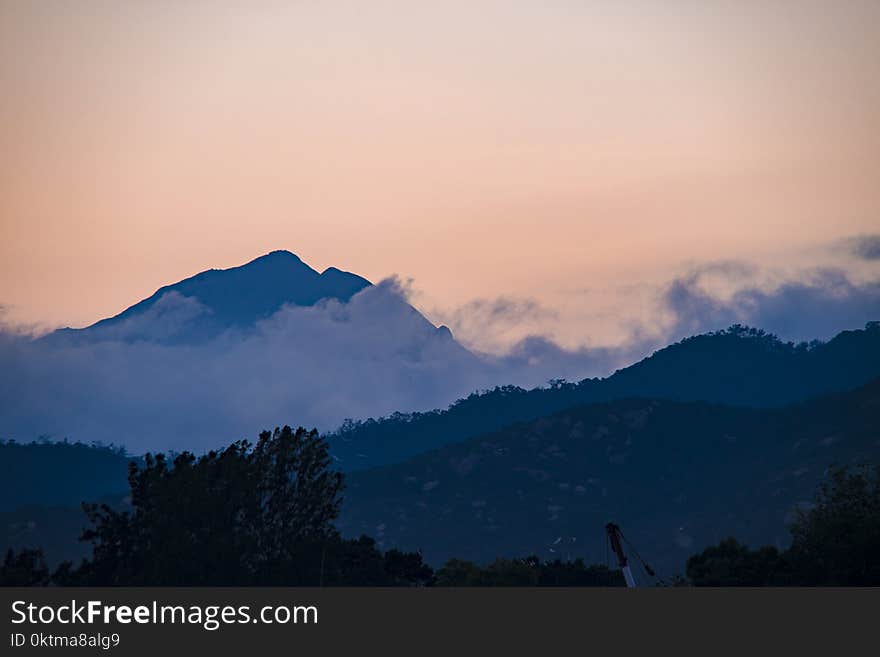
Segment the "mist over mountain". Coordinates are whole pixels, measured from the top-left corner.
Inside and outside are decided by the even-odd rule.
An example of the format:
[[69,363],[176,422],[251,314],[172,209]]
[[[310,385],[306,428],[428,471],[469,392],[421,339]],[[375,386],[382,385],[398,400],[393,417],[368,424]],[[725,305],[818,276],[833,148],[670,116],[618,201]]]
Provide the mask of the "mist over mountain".
[[[0,368],[11,374],[0,382],[0,437],[28,441],[40,436],[119,444],[136,453],[183,448],[202,451],[248,435],[254,426],[270,425],[280,416],[300,417],[303,424],[330,429],[347,417],[443,405],[490,381],[484,363],[456,342],[447,329],[435,327],[406,302],[394,279],[375,285],[335,270],[318,275],[290,254],[274,254],[237,269],[199,275],[152,297],[111,319],[80,331],[61,331],[36,341],[7,334],[0,336]],[[224,304],[227,275],[231,277],[228,306]],[[184,296],[181,291],[202,293],[206,297]],[[296,281],[305,281],[306,290],[294,289]],[[289,277],[278,275],[287,268],[294,269]],[[247,299],[252,291],[258,301]]]
[[[39,437],[119,444],[136,454],[186,448],[199,452],[251,434],[255,427],[275,426],[281,417],[329,433],[347,420],[442,409],[476,391],[511,385],[529,390],[553,380],[605,376],[667,344],[662,336],[638,337],[620,346],[564,348],[543,335],[529,335],[501,354],[474,353],[460,344],[446,327],[434,325],[409,303],[408,290],[392,277],[374,285],[362,277],[331,267],[320,274],[289,251],[275,251],[236,268],[206,271],[165,287],[115,316],[81,329],[62,329],[36,340],[8,330],[0,330],[0,411],[0,439],[32,440]],[[641,369],[639,376],[617,376],[597,387],[594,382],[542,392],[510,394],[513,404],[481,403],[463,415],[477,420],[466,427],[433,417],[419,426],[418,440],[407,439],[407,425],[376,433],[371,427],[334,447],[346,470],[389,462],[427,448],[558,410],[568,404],[640,393],[751,404],[779,403],[859,384],[874,364],[871,348],[863,358],[845,357],[836,371],[832,356],[820,367],[820,351],[805,357],[755,353],[727,357],[727,363],[716,363],[708,353],[695,357],[696,342],[681,362],[673,358],[667,369]],[[775,303],[791,311],[792,298],[822,301],[829,315],[842,304],[858,309],[846,317],[872,316],[878,296],[871,288],[829,284],[827,275],[805,293],[753,294],[733,307],[709,295],[696,280],[675,281],[662,300],[674,316],[676,334],[691,326],[724,328],[716,323],[743,316],[742,308],[761,309],[760,317],[772,317]],[[713,363],[688,379],[686,359]],[[798,374],[799,362],[814,364],[806,380]],[[471,404],[455,408],[451,418],[471,408]],[[754,361],[754,372],[741,369]]]
[[121,444],[134,453],[186,448],[198,451],[215,447],[250,434],[254,427],[275,424],[278,417],[296,417],[301,424],[331,431],[345,419],[442,407],[474,390],[509,381],[533,387],[562,372],[576,372],[596,364],[594,356],[573,358],[566,368],[564,352],[549,345],[537,345],[547,357],[518,354],[508,359],[480,357],[460,345],[445,326],[436,327],[407,302],[406,292],[394,277],[374,285],[365,279],[332,267],[319,274],[290,252],[276,251],[237,268],[210,270],[166,287],[117,315],[82,329],[64,329],[35,340],[8,331],[0,333],[0,368],[9,373],[0,383],[0,438],[27,441],[40,437]]

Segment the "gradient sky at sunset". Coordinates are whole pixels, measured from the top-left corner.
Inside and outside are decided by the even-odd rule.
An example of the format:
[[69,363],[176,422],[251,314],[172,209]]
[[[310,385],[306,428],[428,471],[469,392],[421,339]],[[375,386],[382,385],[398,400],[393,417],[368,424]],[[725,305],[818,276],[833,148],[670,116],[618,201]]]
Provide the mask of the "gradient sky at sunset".
[[414,279],[413,303],[439,322],[473,299],[533,299],[561,341],[613,340],[623,317],[638,316],[664,281],[700,263],[735,260],[755,264],[767,276],[795,276],[804,268],[851,263],[854,276],[868,276],[835,247],[851,236],[880,233],[880,1],[722,1],[342,2],[0,1],[0,298],[10,322],[45,326],[83,325],[117,312],[160,287],[206,268],[238,265],[273,249],[291,249],[318,270],[334,265],[377,281],[391,274]]

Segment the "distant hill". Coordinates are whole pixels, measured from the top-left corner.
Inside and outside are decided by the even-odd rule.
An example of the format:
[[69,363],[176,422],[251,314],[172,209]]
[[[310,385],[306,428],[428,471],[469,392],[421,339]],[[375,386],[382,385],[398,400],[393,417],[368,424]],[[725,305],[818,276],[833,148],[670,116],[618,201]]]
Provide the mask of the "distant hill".
[[722,331],[692,337],[658,351],[651,356],[604,379],[589,379],[576,383],[559,383],[550,387],[531,390],[508,386],[470,395],[442,411],[394,415],[376,420],[349,422],[329,437],[340,468],[350,471],[396,462],[444,445],[451,444],[516,422],[534,419],[575,405],[632,397],[641,397],[685,401],[703,401],[754,407],[775,407],[825,394],[853,389],[880,375],[880,322],[871,322],[862,330],[844,331],[826,343],[786,343],[760,330],[737,326]]
[[140,457],[127,456],[123,450],[108,446],[61,442],[38,442],[28,443],[0,442],[0,549],[41,546],[53,564],[65,559],[77,560],[87,555],[89,546],[78,542],[78,538],[88,523],[81,507],[81,502],[102,502],[115,505],[123,503],[128,494],[127,469],[130,461],[140,462]]
[[79,443],[51,442],[18,443],[0,441],[0,512],[10,511],[25,505],[53,505],[76,506],[83,501],[92,501],[106,494],[128,491],[127,466],[130,461],[140,459],[126,455],[121,449],[104,446],[92,446]]
[[10,548],[41,546],[53,565],[64,559],[78,560],[89,553],[88,546],[77,540],[88,523],[81,507],[81,502],[102,502],[119,505],[128,496],[127,468],[130,461],[140,462],[140,457],[127,456],[123,450],[108,446],[61,442],[36,442],[28,443],[0,442],[0,552]]
[[[91,545],[78,540],[82,533],[90,524],[81,506],[45,505],[25,505],[10,511],[0,511],[0,550],[4,552],[10,548],[14,550],[39,547],[43,550],[49,564],[53,567],[65,560],[76,562],[91,555]],[[116,508],[124,507],[128,502],[127,489],[125,494],[107,495],[89,498],[91,502],[109,505]]]
[[858,390],[775,409],[731,407],[705,402],[629,399],[580,406],[422,454],[406,462],[348,475],[341,529],[352,536],[364,532],[377,537],[384,546],[423,550],[428,561],[437,564],[453,556],[483,561],[502,555],[536,554],[544,558],[584,556],[588,562],[605,562],[604,523],[616,520],[645,559],[666,575],[682,573],[687,556],[731,534],[750,544],[785,544],[789,537],[785,526],[795,505],[808,503],[827,466],[880,458],[880,379]]
[[[227,328],[247,328],[268,317],[285,305],[310,306],[324,299],[348,301],[354,294],[372,285],[364,278],[332,267],[319,274],[290,251],[277,250],[241,266],[225,269],[210,269],[176,283],[161,287],[154,294],[114,316],[82,329],[63,329],[49,335],[49,339],[98,338],[114,337],[145,339],[157,341],[192,341],[207,338]],[[140,334],[132,324],[152,311],[154,320],[163,313],[161,303],[167,294],[197,300],[180,329],[168,335]],[[149,327],[156,327],[153,320]]]

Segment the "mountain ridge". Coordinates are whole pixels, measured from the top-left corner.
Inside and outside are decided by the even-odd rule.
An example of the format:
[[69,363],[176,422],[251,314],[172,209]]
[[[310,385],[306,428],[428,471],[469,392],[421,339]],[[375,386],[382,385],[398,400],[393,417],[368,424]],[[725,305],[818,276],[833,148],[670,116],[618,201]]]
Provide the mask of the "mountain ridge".
[[526,390],[510,385],[472,394],[445,409],[422,413],[398,414],[383,418],[347,423],[327,436],[341,468],[351,471],[402,461],[424,451],[459,442],[486,432],[497,430],[513,422],[527,421],[578,405],[632,397],[640,397],[686,401],[705,401],[745,407],[777,407],[818,396],[853,389],[880,375],[880,322],[869,322],[864,329],[844,331],[827,342],[790,344],[760,330],[736,325],[725,330],[694,336],[666,347],[604,379],[585,379],[577,383],[557,383],[549,387]]

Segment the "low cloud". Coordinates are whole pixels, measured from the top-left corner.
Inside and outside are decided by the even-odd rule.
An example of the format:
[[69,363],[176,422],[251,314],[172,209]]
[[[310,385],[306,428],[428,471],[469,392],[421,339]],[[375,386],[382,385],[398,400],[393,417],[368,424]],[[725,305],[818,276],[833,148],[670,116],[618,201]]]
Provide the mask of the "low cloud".
[[745,283],[726,296],[720,296],[708,290],[704,284],[708,269],[698,268],[672,281],[663,292],[662,306],[670,318],[666,331],[667,339],[677,339],[739,323],[761,328],[789,341],[827,340],[842,330],[862,327],[868,322],[880,318],[880,281],[855,282],[841,269],[823,269],[802,273],[798,280],[789,280],[774,284]]
[[475,299],[450,311],[432,310],[429,315],[435,322],[448,326],[458,338],[469,348],[484,353],[501,354],[510,350],[513,345],[537,333],[541,334],[548,324],[558,321],[559,315],[555,310],[547,308],[534,299],[508,296],[503,296],[493,299]]
[[862,235],[846,239],[844,245],[851,254],[863,260],[874,261],[880,260],[880,235]]
[[406,302],[406,287],[392,278],[357,294],[347,303],[332,300],[308,307],[287,306],[247,331],[229,330],[205,340],[179,340],[207,311],[197,300],[172,293],[165,295],[149,311],[85,336],[80,333],[56,334],[36,341],[7,330],[0,334],[0,437],[27,441],[40,436],[120,444],[137,454],[149,450],[207,450],[243,437],[253,437],[260,429],[287,422],[332,431],[347,417],[362,418],[406,411],[442,407],[472,391],[507,382],[530,386],[595,365],[592,355],[568,353],[541,339],[525,340],[506,357],[479,356],[460,346],[446,329],[437,329]]
[[540,385],[555,379],[574,381],[596,376],[606,376],[619,367],[629,364],[649,353],[655,345],[654,341],[633,340],[622,346],[566,348],[543,336],[533,335],[520,340],[501,356],[482,356],[493,368],[494,380],[498,383],[507,383],[528,387]]
[[[328,301],[309,307],[285,307],[248,331],[230,330],[199,340],[178,340],[181,334],[210,314],[197,300],[169,293],[148,312],[102,330],[89,339],[73,334],[35,340],[7,327],[0,334],[0,437],[28,441],[40,436],[121,444],[133,452],[214,448],[281,423],[301,424],[328,432],[344,420],[441,407],[476,390],[508,383],[532,387],[560,377],[570,380],[606,374],[682,337],[741,323],[763,328],[788,340],[828,339],[836,333],[880,318],[880,282],[856,283],[841,270],[823,270],[771,285],[756,282],[759,272],[732,262],[699,267],[669,282],[658,297],[657,318],[632,328],[628,342],[618,346],[566,349],[541,333],[527,333],[496,353],[468,351],[444,329],[437,329],[407,303],[407,287],[392,279],[361,291],[348,302]],[[510,335],[554,315],[532,301],[504,298],[470,303],[449,316],[455,325]]]

